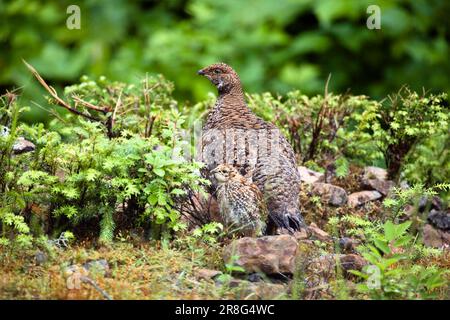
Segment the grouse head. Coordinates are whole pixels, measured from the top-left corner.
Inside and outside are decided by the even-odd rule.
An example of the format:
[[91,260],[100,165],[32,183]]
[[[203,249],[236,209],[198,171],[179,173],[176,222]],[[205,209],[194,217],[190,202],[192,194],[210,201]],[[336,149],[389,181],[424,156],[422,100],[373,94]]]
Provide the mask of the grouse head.
[[221,164],[211,171],[211,173],[217,181],[219,184],[228,182],[228,181],[241,178],[241,176],[237,170],[233,167],[230,165],[225,164]]
[[228,92],[234,88],[240,88],[240,82],[239,77],[235,71],[231,67],[224,63],[216,63],[202,69],[197,72],[200,75],[207,77],[217,88],[220,93]]

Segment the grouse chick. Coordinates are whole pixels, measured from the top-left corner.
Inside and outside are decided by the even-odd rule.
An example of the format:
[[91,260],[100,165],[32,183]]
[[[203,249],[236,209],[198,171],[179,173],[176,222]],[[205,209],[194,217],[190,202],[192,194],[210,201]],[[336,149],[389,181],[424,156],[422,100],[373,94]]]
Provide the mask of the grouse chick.
[[223,164],[216,167],[211,173],[217,182],[217,188],[216,193],[222,220],[227,227],[234,230],[240,235],[253,237],[262,235],[265,231],[265,221],[267,217],[267,211],[262,194],[257,186],[247,181],[236,169],[229,165]]
[[[210,112],[202,129],[201,151],[199,150],[200,160],[206,164],[202,171],[203,177],[208,177],[210,171],[220,164],[228,163],[234,167],[244,176],[256,184],[266,199],[271,223],[276,228],[283,228],[292,232],[305,225],[299,210],[300,176],[297,168],[295,155],[291,146],[276,126],[256,116],[247,106],[239,77],[231,67],[223,63],[217,63],[198,71],[198,74],[203,75],[209,79],[218,89],[218,96],[215,106]],[[210,189],[213,193],[217,185],[214,180]]]

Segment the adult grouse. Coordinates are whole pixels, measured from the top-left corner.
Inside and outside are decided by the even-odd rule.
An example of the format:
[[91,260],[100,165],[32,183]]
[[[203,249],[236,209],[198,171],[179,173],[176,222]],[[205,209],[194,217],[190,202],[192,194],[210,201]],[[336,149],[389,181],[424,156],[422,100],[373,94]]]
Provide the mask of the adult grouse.
[[218,97],[214,108],[210,112],[202,129],[202,139],[199,152],[200,160],[206,164],[202,172],[203,176],[212,180],[211,192],[214,192],[217,187],[217,182],[209,172],[222,163],[229,164],[236,168],[245,177],[255,183],[262,192],[268,208],[270,218],[268,225],[270,230],[277,228],[286,229],[292,232],[304,225],[299,209],[300,175],[299,175],[293,150],[289,143],[276,126],[256,116],[247,106],[239,77],[231,67],[223,63],[217,63],[198,71],[197,73],[206,77],[218,88]]

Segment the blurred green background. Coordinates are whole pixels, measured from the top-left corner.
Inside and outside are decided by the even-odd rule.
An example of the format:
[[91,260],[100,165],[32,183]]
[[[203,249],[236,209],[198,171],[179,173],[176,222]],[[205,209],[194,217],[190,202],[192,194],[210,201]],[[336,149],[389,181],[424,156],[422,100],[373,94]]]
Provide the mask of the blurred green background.
[[[374,98],[380,98],[406,84],[417,90],[423,87],[432,91],[450,91],[450,0],[406,0],[402,1],[348,0],[288,0],[266,1],[194,0],[146,1],[130,0],[90,0],[78,1],[0,0],[0,92],[21,86],[25,98],[40,101],[43,91],[22,63],[22,57],[32,64],[48,82],[58,88],[78,81],[81,75],[104,76],[121,81],[135,81],[147,73],[162,73],[176,84],[176,95],[179,99],[195,101],[203,99],[212,88],[206,80],[196,75],[196,70],[213,62],[222,61],[229,63],[239,72],[247,92],[271,91],[280,94],[296,87],[306,94],[322,92],[329,73],[333,74],[329,88],[336,93],[349,90],[355,94],[367,94]],[[67,7],[73,3],[81,7],[81,30],[70,30],[66,27]],[[366,28],[367,6],[377,4],[381,10],[381,30],[370,30]],[[35,109],[34,119],[42,121],[42,112]]]

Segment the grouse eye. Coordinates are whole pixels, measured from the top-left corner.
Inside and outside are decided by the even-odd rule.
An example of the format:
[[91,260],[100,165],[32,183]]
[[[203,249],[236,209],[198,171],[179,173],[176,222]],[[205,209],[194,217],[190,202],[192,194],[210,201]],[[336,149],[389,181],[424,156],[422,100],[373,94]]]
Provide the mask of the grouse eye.
[[220,74],[223,72],[219,69],[215,69],[214,72],[216,74]]

